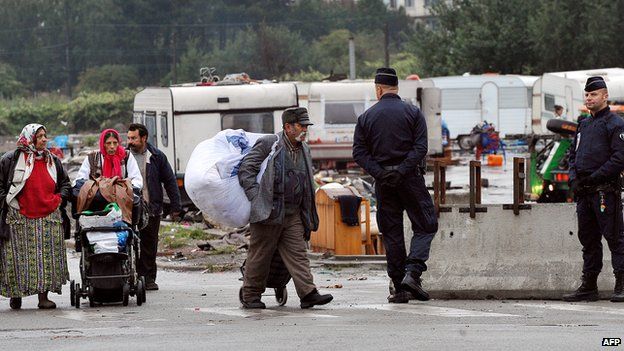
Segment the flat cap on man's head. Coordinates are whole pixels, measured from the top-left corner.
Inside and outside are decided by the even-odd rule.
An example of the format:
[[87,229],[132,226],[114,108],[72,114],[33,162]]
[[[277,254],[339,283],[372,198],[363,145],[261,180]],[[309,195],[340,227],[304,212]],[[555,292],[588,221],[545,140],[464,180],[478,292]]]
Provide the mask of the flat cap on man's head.
[[393,68],[383,67],[376,70],[375,80],[375,84],[379,84],[391,86],[398,86],[398,77],[395,70]]
[[594,76],[587,79],[586,84],[584,90],[587,92],[589,92],[605,88],[606,90],[607,86],[606,83],[603,78],[604,77],[598,76]]
[[302,107],[293,107],[285,110],[282,115],[282,123],[285,124],[287,123],[291,124],[298,123],[302,125],[314,125],[310,120],[308,112],[306,108]]

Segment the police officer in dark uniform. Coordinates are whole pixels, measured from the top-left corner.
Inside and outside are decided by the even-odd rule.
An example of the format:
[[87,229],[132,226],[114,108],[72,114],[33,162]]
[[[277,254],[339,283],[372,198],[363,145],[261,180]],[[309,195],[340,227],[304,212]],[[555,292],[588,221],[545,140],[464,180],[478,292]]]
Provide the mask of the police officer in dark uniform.
[[[427,270],[426,262],[429,256],[431,242],[438,228],[437,218],[431,197],[426,188],[424,178],[424,163],[428,148],[426,121],[423,114],[417,107],[402,101],[398,94],[398,78],[393,68],[378,68],[375,78],[376,94],[379,102],[365,112],[358,118],[354,135],[353,156],[355,161],[375,179],[375,189],[378,208],[377,217],[378,225],[383,236],[387,259],[387,269],[394,286],[394,293],[387,298],[390,303],[407,303],[410,299],[429,300],[429,295],[421,286],[421,273]],[[403,229],[403,214],[406,210],[411,223],[413,232],[409,256],[406,252]]]
[[612,255],[612,264],[616,280],[611,302],[624,302],[624,230],[621,199],[620,174],[624,169],[624,120],[616,114],[610,111],[608,104],[608,91],[603,77],[589,77],[585,87],[585,105],[592,114],[580,122],[570,152],[570,184],[577,197],[578,236],[583,248],[583,270],[582,283],[578,289],[572,293],[563,296],[564,301],[594,301],[598,299],[597,279],[602,267],[603,248],[601,238],[605,237]]

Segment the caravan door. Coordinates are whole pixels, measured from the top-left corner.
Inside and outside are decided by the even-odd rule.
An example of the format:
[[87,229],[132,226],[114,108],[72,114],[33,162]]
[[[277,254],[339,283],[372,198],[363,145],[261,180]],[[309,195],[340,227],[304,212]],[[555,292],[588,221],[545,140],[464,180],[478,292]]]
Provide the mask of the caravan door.
[[428,131],[428,155],[434,155],[443,154],[442,137],[441,106],[441,93],[439,88],[428,87],[430,88],[417,88],[422,90],[420,96],[420,107],[425,117]]
[[500,130],[499,105],[498,87],[495,83],[491,82],[486,82],[481,89],[481,121],[487,121],[490,123],[494,123],[497,130]]

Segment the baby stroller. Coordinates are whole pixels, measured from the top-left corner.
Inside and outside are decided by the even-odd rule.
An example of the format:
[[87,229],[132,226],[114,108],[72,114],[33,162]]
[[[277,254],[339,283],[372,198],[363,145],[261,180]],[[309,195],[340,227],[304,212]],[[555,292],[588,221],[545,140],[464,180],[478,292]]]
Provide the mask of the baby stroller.
[[121,211],[116,203],[110,203],[102,211],[84,211],[76,215],[78,222],[78,229],[76,233],[76,251],[81,253],[80,266],[81,283],[70,282],[70,305],[80,308],[80,298],[88,299],[90,307],[94,307],[96,303],[106,303],[121,302],[124,306],[128,305],[130,296],[136,296],[136,302],[139,307],[146,301],[145,282],[144,277],[137,275],[136,264],[139,253],[139,246],[140,240],[135,229],[121,220]]
[[[290,280],[291,277],[283,262],[279,253],[276,251],[272,259],[269,274],[267,281],[266,287],[274,289],[276,300],[279,306],[284,306],[287,302],[288,295],[286,286]],[[243,276],[240,280],[244,279],[246,260],[240,268],[241,273]],[[243,290],[241,286],[239,290],[239,301],[243,304]]]

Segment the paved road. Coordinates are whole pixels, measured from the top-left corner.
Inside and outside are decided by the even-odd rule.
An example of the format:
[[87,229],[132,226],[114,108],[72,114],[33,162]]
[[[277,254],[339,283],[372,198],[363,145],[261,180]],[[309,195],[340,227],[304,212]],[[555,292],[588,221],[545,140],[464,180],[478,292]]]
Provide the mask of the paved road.
[[[341,350],[599,350],[604,337],[624,337],[624,304],[614,304],[607,301],[574,304],[555,301],[494,301],[436,300],[425,303],[412,302],[408,305],[386,305],[387,282],[383,272],[347,270],[336,272],[317,269],[314,273],[318,286],[342,284],[343,288],[321,289],[334,294],[335,301],[324,308],[300,310],[293,286],[289,286],[290,298],[285,307],[278,307],[273,297],[264,297],[269,309],[261,311],[240,310],[237,295],[240,284],[237,273],[203,274],[196,272],[161,272],[159,279],[161,291],[148,293],[148,303],[138,308],[133,299],[127,308],[120,305],[90,308],[84,299],[80,310],[70,307],[67,291],[61,296],[51,295],[60,308],[51,312],[36,310],[36,297],[26,298],[22,311],[11,311],[8,306],[8,299],[0,298],[0,350],[137,350],[148,349],[171,350],[271,350],[288,349]],[[77,259],[71,258],[72,277],[78,277]]]

